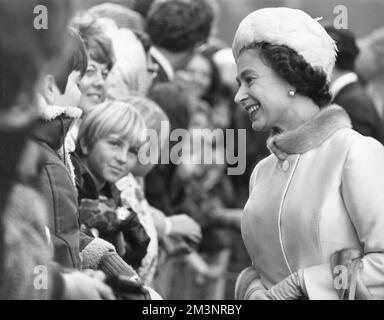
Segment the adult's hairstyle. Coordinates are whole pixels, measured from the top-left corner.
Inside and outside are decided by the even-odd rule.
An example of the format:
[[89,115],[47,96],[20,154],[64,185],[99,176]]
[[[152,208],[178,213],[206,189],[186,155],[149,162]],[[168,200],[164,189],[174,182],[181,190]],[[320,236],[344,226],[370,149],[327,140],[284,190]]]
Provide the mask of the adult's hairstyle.
[[136,11],[140,14],[145,18],[146,18],[151,7],[155,0],[134,0],[132,7],[132,9]]
[[132,30],[135,35],[141,43],[142,44],[144,49],[146,53],[149,53],[150,49],[152,45],[152,42],[149,36],[146,32],[142,31],[140,31]]
[[210,50],[210,48],[206,48],[206,49],[199,52],[198,54],[200,54],[209,63],[211,70],[211,75],[210,80],[211,82],[207,92],[205,92],[202,98],[212,105],[214,104],[217,97],[218,96],[222,86],[222,82],[220,73],[218,67],[214,61],[213,59],[214,51]]
[[137,12],[129,8],[122,5],[117,4],[108,2],[103,4],[97,5],[88,9],[87,13],[96,17],[97,18],[109,18],[113,20],[119,28],[125,28],[137,31],[144,31],[144,20],[142,16]]
[[95,61],[100,64],[105,64],[109,70],[112,69],[114,62],[114,54],[111,40],[105,31],[105,24],[103,23],[104,19],[99,19],[87,14],[77,17],[73,22],[73,26],[78,30],[80,35],[84,42],[86,49],[89,58]]
[[80,125],[79,130],[77,149],[81,155],[87,155],[86,148],[89,153],[98,141],[111,135],[116,135],[125,140],[132,146],[140,147],[145,141],[145,131],[146,127],[143,117],[131,105],[125,102],[115,101],[107,101],[92,108],[90,112],[86,113]]
[[[98,22],[103,21],[99,18],[105,18],[113,21],[115,25],[119,28],[128,29],[132,31],[141,42],[146,52],[148,52],[151,45],[151,41],[148,34],[145,32],[145,28],[144,26],[145,22],[142,16],[137,12],[127,7],[118,4],[112,3],[105,3],[98,5],[91,8],[86,12],[86,14],[95,18],[98,19]],[[103,22],[101,22],[101,27],[103,27]]]
[[142,44],[132,31],[122,28],[120,29],[116,29],[109,33],[109,35],[112,41],[113,47],[115,53],[116,61],[107,79],[106,88],[107,95],[109,98],[122,100],[133,94],[142,95],[146,94],[150,85],[150,76],[147,70],[147,57],[144,48]]
[[353,71],[355,68],[355,61],[359,53],[359,49],[357,45],[355,36],[350,30],[342,29],[337,29],[334,27],[329,25],[324,27],[328,33],[336,43],[338,51],[335,65],[339,70]]
[[205,43],[210,35],[212,25],[214,18],[214,10],[207,0],[169,0],[165,1],[160,1],[153,4],[148,14],[146,30],[155,46],[158,46],[173,52],[180,52],[191,49],[197,45]]
[[320,107],[327,106],[331,100],[331,95],[329,89],[329,84],[326,73],[319,67],[314,67],[305,61],[303,57],[294,50],[284,45],[274,45],[264,42],[260,43],[257,43],[244,47],[241,51],[250,49],[259,50],[259,54],[262,60],[273,69],[276,74],[295,88],[296,92],[311,99]]
[[64,48],[61,55],[60,55],[49,65],[48,73],[50,73],[54,76],[56,84],[62,94],[64,93],[68,82],[68,78],[73,71],[79,71],[81,76],[83,76],[87,70],[88,60],[85,46],[83,41],[78,32],[73,28],[68,28],[66,34],[64,44]]
[[170,122],[170,129],[172,130],[181,128],[182,129],[187,129],[189,125],[190,119],[190,113],[189,115],[190,105],[193,103],[189,95],[178,85],[174,83],[161,83],[154,86],[149,93],[148,97],[158,104],[164,111],[168,117]]

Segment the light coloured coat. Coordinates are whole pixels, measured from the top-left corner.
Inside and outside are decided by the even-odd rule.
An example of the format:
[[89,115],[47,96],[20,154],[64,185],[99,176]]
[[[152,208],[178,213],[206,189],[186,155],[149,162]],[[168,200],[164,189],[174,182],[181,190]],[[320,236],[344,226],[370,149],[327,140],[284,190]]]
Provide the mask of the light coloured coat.
[[372,138],[363,136],[352,130],[348,116],[340,107],[333,105],[320,111],[318,115],[295,130],[272,137],[267,144],[273,153],[255,167],[250,183],[250,194],[242,219],[242,235],[253,265],[241,273],[236,284],[235,296],[241,299],[250,284],[258,283],[268,289],[294,272],[302,269],[305,286],[309,299],[339,299],[334,285],[333,274],[337,270],[331,270],[330,257],[334,252],[347,248],[359,248],[363,253],[361,274],[364,284],[374,298],[384,299],[384,146]]

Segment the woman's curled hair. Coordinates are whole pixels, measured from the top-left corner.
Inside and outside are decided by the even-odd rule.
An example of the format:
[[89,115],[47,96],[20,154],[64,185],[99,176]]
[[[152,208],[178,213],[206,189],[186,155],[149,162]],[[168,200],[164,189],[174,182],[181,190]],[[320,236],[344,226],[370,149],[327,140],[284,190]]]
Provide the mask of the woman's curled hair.
[[327,106],[330,102],[332,97],[330,92],[326,74],[324,71],[319,68],[312,66],[304,60],[305,59],[294,50],[284,45],[274,45],[264,42],[258,43],[243,49],[259,49],[261,59],[265,61],[274,71],[277,74],[295,88],[296,92],[301,94],[310,98],[320,107]]

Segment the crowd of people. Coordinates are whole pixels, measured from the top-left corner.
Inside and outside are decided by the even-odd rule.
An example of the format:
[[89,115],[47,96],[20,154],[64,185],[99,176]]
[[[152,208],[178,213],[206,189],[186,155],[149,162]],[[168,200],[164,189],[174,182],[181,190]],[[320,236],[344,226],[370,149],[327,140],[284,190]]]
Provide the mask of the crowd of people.
[[[144,163],[139,159],[139,153],[146,150],[158,154],[170,151],[164,147],[173,129],[224,129],[233,127],[232,88],[223,82],[214,55],[226,47],[208,44],[216,10],[206,1],[160,1],[144,8],[138,4],[133,8],[107,2],[80,12],[73,12],[70,1],[1,1],[1,42],[2,168],[2,224],[1,235],[2,273],[1,298],[115,298],[113,282],[125,281],[148,295],[128,293],[130,298],[140,299],[149,295],[153,299],[178,297],[185,289],[181,273],[191,274],[190,290],[197,299],[203,290],[208,298],[224,298],[224,286],[231,248],[231,233],[239,233],[240,212],[231,181],[225,174],[226,163],[195,165],[189,162],[163,164],[159,161]],[[34,7],[44,5],[48,10],[49,28],[45,30],[32,29]],[[38,265],[46,268],[50,286],[47,290],[35,288],[35,269]],[[224,143],[201,136],[204,148],[224,148]],[[142,134],[149,129],[156,133],[156,138],[149,141]],[[205,150],[189,149],[192,160]],[[11,17],[20,21],[9,34]]]
[[[211,34],[218,11],[208,0],[171,0],[133,1],[130,6],[105,3],[74,13],[70,0],[0,0],[0,299],[313,299],[337,297],[338,291],[330,288],[332,275],[327,270],[331,254],[343,249],[353,256],[345,265],[358,261],[360,268],[356,296],[360,298],[383,297],[384,218],[380,194],[384,189],[384,175],[380,161],[384,159],[384,104],[382,72],[384,64],[383,33],[380,29],[358,41],[352,32],[323,26],[303,12],[286,8],[257,10],[242,21],[231,48]],[[245,173],[228,176],[226,159],[217,159],[228,150],[244,151]],[[180,141],[170,139],[172,131],[182,128],[191,138],[180,157],[181,161],[162,161]],[[246,145],[214,138],[209,132],[246,129]],[[49,29],[33,29],[34,7],[44,5],[49,15]],[[214,163],[200,162],[206,153],[216,154]],[[142,161],[147,153],[155,154],[154,161]]]

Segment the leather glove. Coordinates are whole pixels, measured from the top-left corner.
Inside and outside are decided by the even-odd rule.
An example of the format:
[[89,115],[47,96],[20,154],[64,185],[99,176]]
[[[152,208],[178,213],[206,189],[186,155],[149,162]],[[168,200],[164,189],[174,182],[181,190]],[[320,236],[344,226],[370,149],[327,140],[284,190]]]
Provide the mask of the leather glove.
[[244,300],[270,300],[267,296],[267,294],[268,290],[264,288],[263,284],[261,283],[260,279],[255,279],[255,280],[251,282],[248,288],[245,293],[244,298]]

